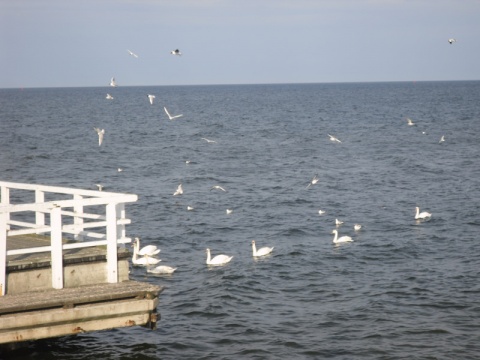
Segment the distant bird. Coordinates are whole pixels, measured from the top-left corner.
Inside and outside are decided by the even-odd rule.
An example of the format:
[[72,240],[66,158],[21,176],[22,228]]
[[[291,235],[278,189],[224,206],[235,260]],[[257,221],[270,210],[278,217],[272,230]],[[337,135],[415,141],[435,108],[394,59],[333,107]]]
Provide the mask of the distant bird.
[[206,141],[208,143],[216,143],[216,141],[205,138],[200,138]]
[[452,44],[456,42],[457,40],[453,38],[449,38],[451,39],[448,39],[449,44]]
[[325,211],[320,209],[321,210],[318,210],[319,215],[322,215],[326,213]]
[[359,231],[362,227],[363,226],[359,224],[355,224],[354,226],[354,230],[357,231]]
[[264,256],[270,254],[273,250],[274,247],[263,247],[257,250],[255,240],[252,240],[252,245],[253,257],[257,257]]
[[110,86],[115,87],[117,86],[116,81],[114,77],[112,77],[110,82]]
[[432,214],[428,212],[420,212],[420,211],[419,207],[416,207],[416,212],[415,219],[418,220],[425,220],[431,218]]
[[132,246],[137,254],[137,255],[144,256],[146,255],[151,256],[158,254],[161,251],[157,246],[153,245],[147,245],[140,249],[140,239],[139,237],[135,237]]
[[335,219],[335,224],[338,226],[342,225],[344,222],[339,220],[340,219]]
[[337,138],[336,137],[329,134],[327,134],[329,137],[331,141],[341,143],[341,141]]
[[407,117],[406,119],[407,121],[407,125],[412,126],[416,124],[411,120],[411,119]]
[[127,49],[127,52],[132,56],[136,58],[138,58],[138,55]]
[[194,210],[194,207],[190,206],[187,206],[187,210],[190,211]]
[[218,185],[214,185],[210,190],[210,191],[214,189],[219,190],[226,192],[226,190],[222,187]]
[[215,256],[216,257],[212,258],[211,257],[210,249],[208,248],[206,249],[207,255],[207,257],[206,264],[211,265],[223,265],[229,262],[230,262],[233,257],[234,256],[228,256],[223,254]]
[[117,172],[123,172],[123,168],[117,168]]
[[179,195],[183,194],[183,191],[182,184],[179,184],[176,190],[173,194],[173,196]]
[[229,215],[233,213],[233,210],[231,209],[226,209],[226,214]]
[[176,50],[172,50],[170,53],[170,54],[180,56],[182,55],[179,49],[174,49]]
[[112,95],[111,97],[111,95],[107,93],[106,98],[106,99],[113,100],[114,99]]
[[173,272],[178,268],[175,268],[168,266],[163,265],[155,267],[151,266],[153,265],[148,265],[147,268],[147,272],[149,273],[161,275],[166,275],[173,274]]
[[174,116],[170,115],[170,114],[166,108],[165,106],[164,109],[164,110],[167,115],[168,116],[170,120],[174,120],[175,119],[183,116],[183,114],[176,115]]
[[441,143],[445,141],[445,137],[446,136],[442,135],[439,141],[439,143]]
[[315,185],[319,180],[318,175],[315,175],[308,185],[307,186],[306,188],[308,188],[312,185]]
[[103,129],[98,128],[94,127],[95,132],[96,131],[98,136],[99,146],[101,146],[101,144],[102,144],[105,132],[105,130]]
[[339,238],[338,237],[338,232],[337,230],[333,230],[332,233],[334,236],[333,243],[338,244],[338,243],[353,242],[353,240],[351,237],[347,236],[343,236]]
[[149,95],[151,94],[147,95],[149,100],[150,104],[153,105],[153,102],[155,98],[155,95]]
[[102,191],[103,189],[103,185],[101,184],[96,184],[96,185],[98,189],[98,191]]

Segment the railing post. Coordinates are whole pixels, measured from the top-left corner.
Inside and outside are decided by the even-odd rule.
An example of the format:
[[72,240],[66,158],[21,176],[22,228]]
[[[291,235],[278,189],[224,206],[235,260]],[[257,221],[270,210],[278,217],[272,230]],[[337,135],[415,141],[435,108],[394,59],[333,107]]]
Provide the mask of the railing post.
[[[10,204],[10,189],[6,186],[2,186],[1,188],[1,192],[0,194],[1,198],[0,200],[2,205],[6,205],[5,206]],[[10,214],[5,212],[6,218],[5,222],[7,223],[6,228],[8,230],[10,229],[10,225],[9,227],[8,222],[10,219]]]
[[61,211],[61,207],[53,207],[50,212],[51,234],[51,259],[52,281],[52,287],[55,289],[63,289],[63,259],[62,236],[62,226]]
[[[79,226],[80,230],[76,230],[74,235],[74,239],[78,241],[83,241],[84,239],[83,235],[80,234],[83,230],[82,224],[83,226],[84,221],[83,217],[79,216],[74,216],[74,225]],[[75,213],[79,215],[83,215],[84,211],[81,201],[83,198],[83,196],[75,194],[74,195],[74,200],[78,200],[79,201],[75,204],[73,209]]]
[[[125,205],[124,203],[120,203],[116,205],[116,209],[118,216],[119,219],[124,220],[126,217]],[[126,238],[126,233],[125,224],[118,224],[117,227],[117,236],[122,239]],[[125,246],[122,242],[121,246],[125,248]]]
[[106,205],[106,218],[107,224],[106,228],[107,248],[107,282],[112,283],[118,283],[118,274],[117,251],[117,228],[116,203],[110,203]]
[[[35,213],[36,225],[39,226],[44,226],[45,224],[45,213],[37,211]],[[35,189],[35,202],[37,203],[41,203],[45,202],[45,193],[42,191],[37,189],[36,191]]]
[[8,212],[1,212],[0,215],[0,278],[1,296],[6,295],[6,268],[7,262],[6,253],[7,249],[6,245],[7,237],[7,224]]

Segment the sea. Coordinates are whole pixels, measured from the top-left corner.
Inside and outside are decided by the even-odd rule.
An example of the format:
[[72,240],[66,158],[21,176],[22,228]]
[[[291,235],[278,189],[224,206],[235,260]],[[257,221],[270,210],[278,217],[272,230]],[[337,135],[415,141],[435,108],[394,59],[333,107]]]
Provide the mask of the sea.
[[[144,267],[131,267],[130,278],[163,286],[158,311],[161,316],[157,330],[133,327],[30,342],[1,356],[10,359],[418,359],[479,359],[480,349],[480,81],[341,83],[55,88],[0,89],[0,180],[96,190],[101,183],[106,191],[138,194],[138,202],[126,204],[128,237],[140,237],[142,246],[150,244],[160,247],[161,264],[178,268],[171,276],[149,274]],[[206,248],[214,255],[223,254],[234,257],[226,266],[207,266]],[[252,257],[252,239],[260,247],[275,247],[270,255],[259,258]],[[353,242],[333,244],[334,228],[342,236],[351,236]],[[415,208],[431,213],[429,220],[415,220]],[[100,147],[95,127],[106,130]],[[171,121],[167,116],[164,107],[173,115],[183,115]],[[172,196],[180,183],[184,194]],[[156,96],[151,105],[148,94]],[[217,184],[227,191],[214,189]],[[334,135],[340,142],[329,140]]]

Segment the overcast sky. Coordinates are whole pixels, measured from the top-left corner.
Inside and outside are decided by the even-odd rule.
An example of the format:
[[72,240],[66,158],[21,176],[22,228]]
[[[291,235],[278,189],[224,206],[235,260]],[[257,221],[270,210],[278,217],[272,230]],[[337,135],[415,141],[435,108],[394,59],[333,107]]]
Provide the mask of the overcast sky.
[[[480,80],[480,0],[68,0],[0,0],[0,88],[35,87],[106,86],[114,75],[119,86],[151,85],[341,82],[412,81],[437,80]],[[172,56],[169,51],[179,48],[183,56]],[[139,55],[138,59],[128,55],[127,48]],[[457,38],[457,43],[448,44],[448,38]]]

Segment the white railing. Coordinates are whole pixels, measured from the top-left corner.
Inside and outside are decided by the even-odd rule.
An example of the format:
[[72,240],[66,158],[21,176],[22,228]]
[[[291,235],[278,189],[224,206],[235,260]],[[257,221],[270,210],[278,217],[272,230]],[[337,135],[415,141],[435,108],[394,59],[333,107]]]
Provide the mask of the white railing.
[[[5,295],[7,286],[6,277],[7,256],[40,252],[51,252],[52,287],[56,289],[63,289],[63,250],[103,245],[107,246],[107,282],[112,283],[118,282],[117,249],[118,244],[130,243],[131,239],[126,236],[125,225],[130,224],[130,220],[125,217],[125,203],[138,201],[137,195],[40,185],[6,182],[0,181],[0,279],[1,295]],[[33,234],[47,234],[50,233],[50,245],[25,249],[7,250],[7,241],[16,241],[10,236]],[[76,242],[63,244],[62,240],[70,236]],[[13,204],[15,198],[20,198],[19,203]],[[34,202],[25,202],[30,197]]]

